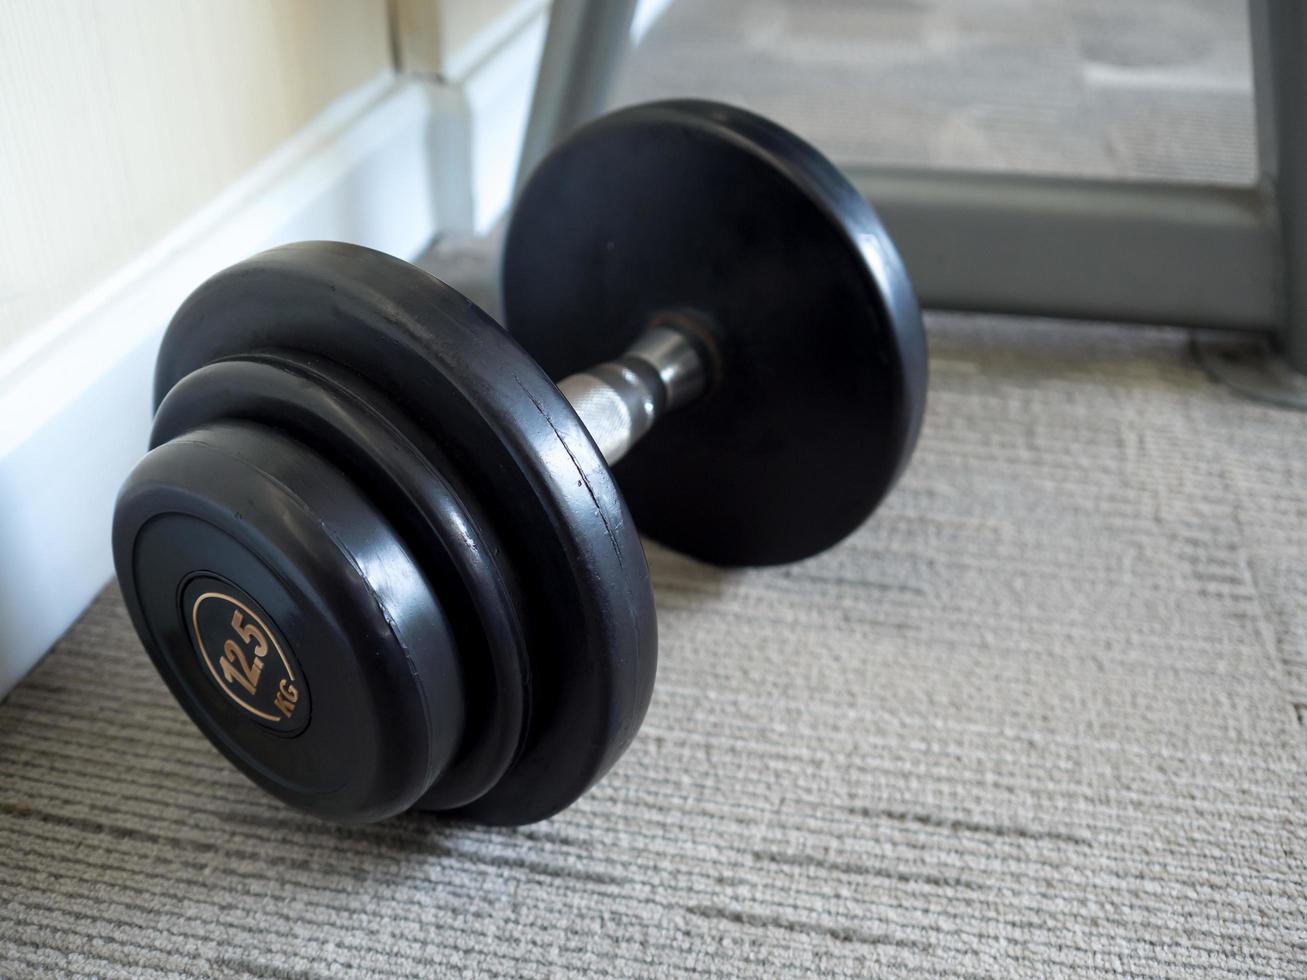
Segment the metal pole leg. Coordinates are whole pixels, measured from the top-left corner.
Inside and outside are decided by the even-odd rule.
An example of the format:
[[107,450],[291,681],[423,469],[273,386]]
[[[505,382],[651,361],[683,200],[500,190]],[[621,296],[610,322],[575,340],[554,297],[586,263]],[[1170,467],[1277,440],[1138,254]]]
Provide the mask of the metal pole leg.
[[1278,208],[1284,254],[1285,319],[1278,346],[1293,370],[1307,374],[1307,65],[1302,58],[1307,49],[1307,7],[1298,0],[1268,0],[1256,17],[1254,43],[1265,46],[1265,70],[1258,79],[1259,130],[1263,133],[1262,152],[1274,155],[1263,161],[1263,172],[1272,180]]
[[517,174],[517,184],[520,188],[538,162],[563,138],[604,109],[617,68],[628,47],[636,0],[554,0]]
[[1198,341],[1199,354],[1211,374],[1247,396],[1307,411],[1307,67],[1301,53],[1307,49],[1307,5],[1298,0],[1250,0],[1252,50],[1262,188],[1274,209],[1278,225],[1279,253],[1279,327],[1271,341],[1258,345],[1237,344],[1223,338],[1205,337]]

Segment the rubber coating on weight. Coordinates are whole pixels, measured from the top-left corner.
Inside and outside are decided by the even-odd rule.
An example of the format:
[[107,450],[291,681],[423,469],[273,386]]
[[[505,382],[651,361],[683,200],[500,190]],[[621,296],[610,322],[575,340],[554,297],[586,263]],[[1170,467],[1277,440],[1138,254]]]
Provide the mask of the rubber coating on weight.
[[[221,359],[287,351],[345,366],[382,391],[438,446],[442,457],[431,465],[452,466],[499,538],[521,585],[521,616],[530,653],[531,718],[516,758],[496,786],[455,813],[486,823],[524,823],[545,818],[571,803],[614,762],[639,728],[650,697],[656,664],[656,627],[647,566],[634,525],[605,463],[567,402],[537,365],[507,333],[459,293],[408,263],[359,246],[318,242],[276,248],[221,272],[194,292],[174,317],[158,358],[155,383],[156,403],[190,373]],[[315,704],[327,679],[313,678]]]
[[[159,672],[185,710],[219,750],[263,788],[292,805],[333,821],[358,823],[380,820],[411,807],[455,752],[464,723],[461,672],[444,611],[413,562],[412,554],[370,499],[324,457],[269,427],[237,420],[193,429],[150,452],[137,464],[118,498],[114,521],[114,556],[127,609]],[[212,652],[202,660],[193,582],[213,582],[213,593],[260,628],[262,648],[276,636],[294,663],[295,684],[311,693],[304,728],[289,738],[257,721],[231,680],[225,684],[214,669],[222,658],[244,666],[252,697],[267,691],[273,666],[250,674],[238,621],[207,641]],[[232,653],[221,658],[224,639]]]
[[707,318],[721,347],[722,380],[707,397],[664,418],[614,469],[641,532],[700,559],[724,565],[774,564],[810,556],[838,542],[866,519],[894,484],[915,445],[925,405],[926,355],[920,312],[901,261],[871,207],[829,162],[795,135],[747,111],[707,102],[673,101],[638,106],[609,115],[575,133],[543,161],[526,184],[508,230],[501,270],[507,327],[555,380],[620,355],[656,313],[685,308]]
[[325,359],[278,351],[218,361],[190,373],[169,391],[156,415],[151,444],[161,445],[205,424],[238,419],[273,426],[330,459],[358,486],[367,487],[390,525],[409,544],[425,578],[446,610],[462,664],[466,719],[465,748],[439,778],[437,786],[423,798],[425,805],[444,810],[477,799],[501,779],[519,750],[530,700],[528,655],[519,616],[520,590],[495,530],[443,454],[389,399],[351,372]]

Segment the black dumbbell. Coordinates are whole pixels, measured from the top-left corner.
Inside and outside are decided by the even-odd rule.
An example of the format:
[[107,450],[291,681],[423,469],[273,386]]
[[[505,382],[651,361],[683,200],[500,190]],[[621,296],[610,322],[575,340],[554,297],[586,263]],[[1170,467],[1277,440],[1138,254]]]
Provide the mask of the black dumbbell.
[[133,624],[171,691],[212,742],[260,786],[299,809],[344,823],[378,820],[415,806],[494,824],[538,821],[569,805],[610,767],[635,735],[652,694],[657,636],[649,574],[636,527],[667,546],[724,566],[800,560],[838,542],[871,514],[908,461],[925,406],[926,354],[918,307],[898,256],[871,209],[830,163],[798,138],[756,115],[717,104],[675,101],[622,110],[581,129],[540,164],[514,210],[501,275],[507,331],[446,284],[407,263],[362,247],[317,241],[272,249],[217,274],[188,297],[168,328],[156,366],[153,447],[124,484],[115,510],[113,555]]

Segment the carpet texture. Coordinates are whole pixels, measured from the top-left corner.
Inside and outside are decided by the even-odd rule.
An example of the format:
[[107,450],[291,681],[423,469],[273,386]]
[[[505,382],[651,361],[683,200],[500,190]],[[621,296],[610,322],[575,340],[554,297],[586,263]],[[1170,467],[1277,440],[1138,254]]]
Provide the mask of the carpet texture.
[[814,142],[837,162],[867,162],[1193,181],[1250,182],[1256,171],[1247,0],[866,0],[678,0],[656,24],[616,86],[617,103],[678,96],[714,98],[761,111]]
[[[915,462],[875,519],[833,551],[793,567],[724,573],[648,545],[660,613],[661,665],[654,701],[642,733],[608,778],[564,815],[527,829],[491,830],[412,815],[364,829],[338,829],[286,811],[228,766],[183,716],[146,659],[112,588],[0,707],[0,973],[123,976],[520,975],[1297,976],[1307,974],[1307,739],[1307,430],[1303,416],[1247,403],[1205,380],[1180,332],[940,315],[929,317],[932,370],[928,416]],[[696,4],[680,3],[634,58],[622,92],[637,92],[692,40]],[[488,247],[440,244],[427,264],[479,296],[490,297]],[[934,8],[937,25],[962,4],[880,4],[882,24]],[[991,1],[1014,19],[1027,5]]]

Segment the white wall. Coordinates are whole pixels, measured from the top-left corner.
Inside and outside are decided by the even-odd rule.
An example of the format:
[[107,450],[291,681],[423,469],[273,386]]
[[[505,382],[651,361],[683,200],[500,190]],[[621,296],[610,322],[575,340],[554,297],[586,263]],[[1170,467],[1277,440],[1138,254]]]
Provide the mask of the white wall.
[[0,5],[0,299],[0,369],[7,349],[206,203],[343,94],[391,69],[387,0],[5,0]]

